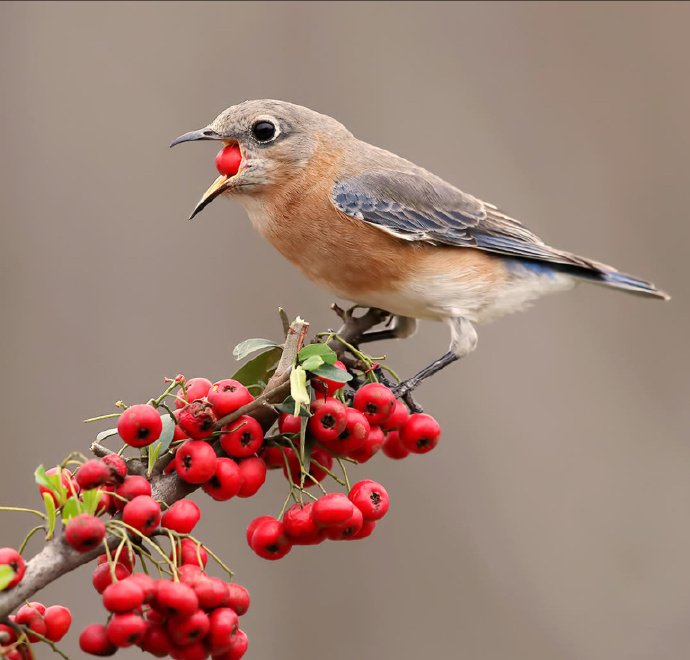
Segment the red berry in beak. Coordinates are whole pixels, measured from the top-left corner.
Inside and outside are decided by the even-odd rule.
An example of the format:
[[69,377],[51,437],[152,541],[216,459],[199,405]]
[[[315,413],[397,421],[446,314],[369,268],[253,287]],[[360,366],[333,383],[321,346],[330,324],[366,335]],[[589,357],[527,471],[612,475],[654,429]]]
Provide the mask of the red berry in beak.
[[238,145],[236,144],[226,146],[216,155],[216,166],[219,173],[228,177],[232,177],[238,172],[242,160],[242,156]]

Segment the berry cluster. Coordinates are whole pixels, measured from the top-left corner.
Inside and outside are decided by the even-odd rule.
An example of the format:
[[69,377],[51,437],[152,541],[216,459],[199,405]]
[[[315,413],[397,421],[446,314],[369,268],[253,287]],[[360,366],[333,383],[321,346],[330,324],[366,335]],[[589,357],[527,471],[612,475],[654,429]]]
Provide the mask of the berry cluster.
[[61,605],[55,605],[47,607],[40,602],[34,601],[26,604],[19,609],[16,614],[9,617],[9,624],[0,624],[0,657],[6,658],[10,660],[22,660],[35,657],[33,651],[29,645],[39,642],[45,642],[52,645],[61,640],[67,633],[71,625],[72,617],[69,609]]
[[[260,557],[271,560],[283,557],[296,545],[315,545],[327,540],[355,540],[369,537],[390,507],[389,495],[382,485],[367,478],[351,485],[345,465],[368,463],[378,452],[395,459],[431,451],[440,439],[440,427],[431,415],[410,412],[404,402],[397,400],[378,364],[347,343],[354,360],[346,366],[328,343],[338,337],[329,332],[326,339],[303,347],[291,368],[289,396],[271,408],[258,398],[276,367],[281,348],[264,340],[248,340],[268,351],[247,363],[235,376],[214,382],[205,378],[174,377],[159,397],[130,407],[118,402],[121,412],[93,419],[117,418],[117,428],[100,433],[97,440],[120,439],[124,445],[116,452],[98,445],[100,458],[90,459],[74,453],[57,468],[36,470],[36,480],[45,505],[44,528],[50,539],[62,522],[61,540],[76,552],[98,557],[91,584],[102,596],[108,622],[86,626],[79,638],[83,652],[101,656],[111,655],[121,648],[136,646],[155,656],[192,660],[209,657],[221,660],[241,659],[249,642],[237,621],[249,608],[248,590],[232,581],[232,572],[214,552],[191,534],[202,516],[198,505],[185,498],[169,504],[155,498],[164,479],[185,483],[185,492],[199,488],[216,501],[255,496],[272,469],[283,473],[289,493],[278,516],[264,515],[249,523],[246,536],[249,547]],[[29,643],[40,640],[53,644],[66,633],[71,618],[66,608],[29,603],[0,628],[0,657],[23,658]],[[24,578],[26,567],[19,551],[4,547],[0,551],[0,591],[13,588]],[[229,575],[230,582],[207,573],[209,556]],[[339,488],[329,493],[324,484],[329,477]]]
[[[90,624],[80,634],[80,648],[87,653],[100,656],[112,655],[120,648],[136,646],[157,657],[170,657],[180,660],[202,660],[210,656],[216,660],[239,660],[248,648],[248,637],[239,627],[238,617],[246,613],[249,607],[249,592],[240,585],[210,576],[204,571],[208,555],[203,547],[185,543],[186,538],[176,545],[174,553],[175,579],[153,578],[145,573],[134,571],[135,555],[123,553],[120,557],[101,556],[92,578],[94,588],[101,593],[104,607],[111,614],[107,624]],[[187,504],[166,511],[171,529],[175,527],[189,528],[191,519],[199,517]]]

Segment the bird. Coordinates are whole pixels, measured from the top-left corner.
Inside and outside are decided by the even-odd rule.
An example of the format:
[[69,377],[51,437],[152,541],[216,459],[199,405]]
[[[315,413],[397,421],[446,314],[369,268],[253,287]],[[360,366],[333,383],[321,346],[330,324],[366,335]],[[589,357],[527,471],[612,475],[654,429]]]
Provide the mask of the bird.
[[359,140],[340,121],[303,106],[279,100],[247,100],[223,110],[208,126],[180,135],[170,146],[190,141],[215,140],[238,152],[238,167],[220,175],[201,197],[190,220],[220,195],[240,202],[257,231],[310,279],[332,293],[359,306],[385,310],[391,318],[387,329],[368,333],[372,339],[403,338],[415,333],[418,319],[444,321],[450,328],[450,344],[447,352],[396,387],[396,396],[407,397],[428,377],[475,350],[478,339],[476,326],[526,308],[543,295],[568,290],[581,280],[650,298],[668,300],[669,296],[648,281],[616,270],[610,266],[548,245],[516,219],[502,212],[498,207],[460,190],[431,172],[391,152]]

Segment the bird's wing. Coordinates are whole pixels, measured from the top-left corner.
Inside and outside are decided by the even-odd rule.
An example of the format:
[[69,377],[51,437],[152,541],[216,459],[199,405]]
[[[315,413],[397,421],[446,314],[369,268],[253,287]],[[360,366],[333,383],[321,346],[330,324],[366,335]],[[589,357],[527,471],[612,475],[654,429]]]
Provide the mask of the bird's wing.
[[353,218],[364,221],[403,240],[461,247],[470,247],[518,258],[549,262],[579,268],[598,270],[601,265],[569,253],[550,247],[516,220],[502,213],[494,206],[461,191],[428,172],[401,172],[387,170],[371,172],[355,177],[336,182],[332,190],[332,202],[339,211]]

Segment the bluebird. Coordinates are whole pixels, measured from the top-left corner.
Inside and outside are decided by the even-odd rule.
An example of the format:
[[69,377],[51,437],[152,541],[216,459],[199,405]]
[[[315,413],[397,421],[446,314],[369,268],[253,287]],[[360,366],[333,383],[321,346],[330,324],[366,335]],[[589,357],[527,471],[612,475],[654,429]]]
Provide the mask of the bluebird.
[[475,326],[523,309],[542,295],[571,289],[577,282],[585,281],[652,298],[669,299],[668,295],[647,281],[619,271],[607,265],[548,245],[518,221],[494,206],[462,191],[430,172],[397,155],[357,139],[339,121],[302,106],[276,100],[250,100],[228,108],[204,128],[181,135],[170,146],[189,141],[216,140],[240,148],[241,161],[236,175],[220,175],[202,196],[190,219],[220,195],[234,198],[244,206],[254,227],[305,275],[334,294],[362,306],[380,308],[392,315],[388,328],[371,334],[371,339],[400,338],[414,334],[418,318],[443,321],[450,327],[450,350],[398,387],[396,394],[405,397],[425,379],[474,350],[478,342]]

